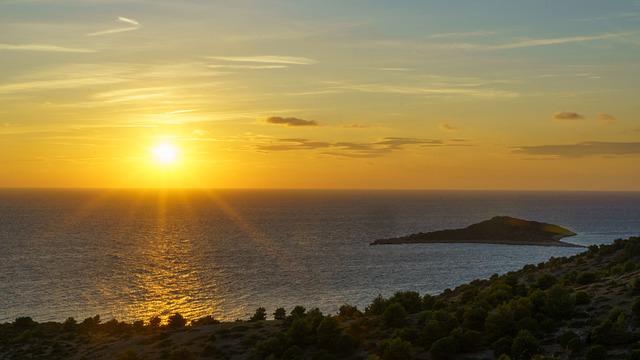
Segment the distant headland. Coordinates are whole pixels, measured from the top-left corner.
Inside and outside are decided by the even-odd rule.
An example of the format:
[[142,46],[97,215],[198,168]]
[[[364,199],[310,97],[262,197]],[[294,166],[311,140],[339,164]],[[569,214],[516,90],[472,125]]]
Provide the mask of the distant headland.
[[567,237],[574,236],[577,234],[557,225],[533,221],[524,220],[507,216],[496,216],[491,219],[474,224],[462,229],[443,230],[425,233],[420,233],[394,238],[373,240],[369,245],[402,244],[427,243],[483,243],[517,245],[556,246],[569,247],[583,247],[580,245],[563,242],[558,240]]

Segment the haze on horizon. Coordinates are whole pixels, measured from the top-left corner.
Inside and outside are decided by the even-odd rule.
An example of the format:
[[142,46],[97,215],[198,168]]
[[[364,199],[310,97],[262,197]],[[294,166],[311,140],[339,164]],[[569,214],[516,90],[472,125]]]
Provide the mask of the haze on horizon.
[[[613,190],[640,190],[640,1],[554,0],[520,2],[506,1],[290,1],[0,0],[0,187],[167,187],[269,188],[508,189]],[[160,161],[152,155],[163,149]]]

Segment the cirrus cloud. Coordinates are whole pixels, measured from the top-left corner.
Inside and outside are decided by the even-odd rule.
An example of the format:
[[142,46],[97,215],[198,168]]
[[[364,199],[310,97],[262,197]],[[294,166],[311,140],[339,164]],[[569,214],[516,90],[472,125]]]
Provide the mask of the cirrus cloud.
[[521,154],[539,156],[550,156],[556,158],[577,158],[589,156],[609,156],[640,155],[640,142],[603,142],[592,141],[588,142],[582,142],[574,144],[542,145],[534,146],[523,146],[518,148],[513,152]]

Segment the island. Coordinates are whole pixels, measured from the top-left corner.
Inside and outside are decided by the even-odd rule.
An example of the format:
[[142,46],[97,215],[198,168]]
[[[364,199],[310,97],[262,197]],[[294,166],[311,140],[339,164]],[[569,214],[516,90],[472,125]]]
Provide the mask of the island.
[[474,224],[462,229],[443,230],[425,233],[418,233],[400,237],[374,240],[370,245],[402,244],[429,243],[479,243],[521,245],[577,247],[583,246],[560,241],[560,239],[577,235],[572,231],[557,225],[520,219],[507,216],[496,216],[491,219]]

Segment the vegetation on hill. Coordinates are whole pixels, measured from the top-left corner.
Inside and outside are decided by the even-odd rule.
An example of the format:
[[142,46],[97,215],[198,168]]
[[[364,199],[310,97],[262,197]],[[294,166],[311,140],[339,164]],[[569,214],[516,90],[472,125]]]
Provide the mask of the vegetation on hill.
[[490,219],[480,222],[461,229],[443,230],[425,233],[417,233],[401,237],[375,240],[370,245],[426,243],[455,242],[470,242],[497,243],[519,245],[569,246],[578,247],[580,246],[559,241],[560,239],[577,235],[572,231],[557,225],[520,219],[507,216],[496,216]]
[[284,308],[275,309],[272,320],[266,320],[268,312],[262,307],[247,321],[221,323],[210,317],[189,321],[179,314],[172,315],[165,324],[160,318],[129,323],[112,320],[103,323],[98,315],[78,322],[71,318],[62,323],[37,323],[27,317],[18,318],[12,323],[0,324],[0,359],[318,359],[381,359],[386,360],[439,359],[640,359],[640,237],[618,240],[609,245],[592,246],[582,253],[569,258],[553,258],[543,263],[526,266],[520,270],[465,284],[437,295],[423,295],[410,291],[400,291],[388,298],[378,296],[364,310],[344,304],[336,314],[324,314],[319,310],[296,307],[287,312]]

